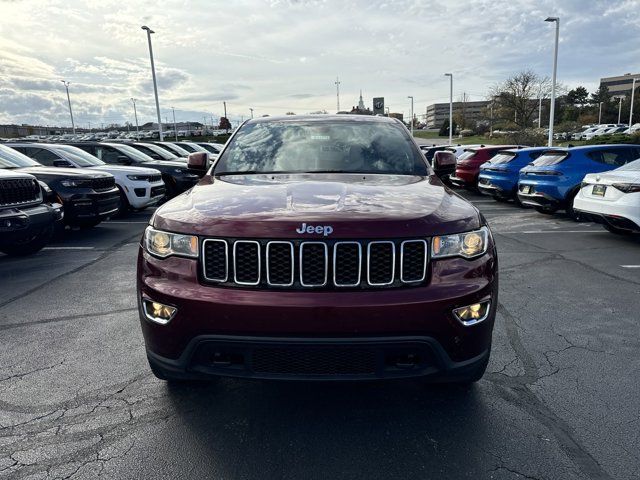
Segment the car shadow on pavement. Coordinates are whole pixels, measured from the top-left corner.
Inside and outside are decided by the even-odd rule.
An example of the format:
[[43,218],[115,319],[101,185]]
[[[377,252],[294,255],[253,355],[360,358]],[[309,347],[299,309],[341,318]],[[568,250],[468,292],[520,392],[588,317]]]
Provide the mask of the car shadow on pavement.
[[173,385],[168,386],[169,401],[174,403],[181,429],[185,428],[190,448],[201,450],[204,461],[215,471],[228,473],[236,478],[408,478],[418,474],[446,472],[446,478],[459,478],[470,473],[483,474],[496,465],[493,458],[476,447],[485,444],[490,433],[486,419],[492,416],[482,399],[482,389],[490,386],[425,385],[406,381],[354,383],[276,382],[222,379],[212,383]]

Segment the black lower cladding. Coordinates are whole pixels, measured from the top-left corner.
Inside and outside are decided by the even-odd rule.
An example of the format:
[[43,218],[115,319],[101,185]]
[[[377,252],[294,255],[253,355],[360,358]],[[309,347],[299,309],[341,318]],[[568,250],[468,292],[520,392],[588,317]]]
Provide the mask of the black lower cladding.
[[432,346],[427,343],[418,341],[398,342],[367,342],[321,343],[303,344],[299,342],[244,342],[204,341],[197,345],[187,362],[187,370],[192,372],[228,376],[293,379],[317,378],[322,379],[347,379],[419,376],[437,371],[437,364]]

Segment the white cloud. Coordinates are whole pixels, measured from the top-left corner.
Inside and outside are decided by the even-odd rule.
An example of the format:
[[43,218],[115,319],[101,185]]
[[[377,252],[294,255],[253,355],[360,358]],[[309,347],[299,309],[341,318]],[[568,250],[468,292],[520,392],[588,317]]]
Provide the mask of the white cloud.
[[68,80],[78,124],[121,122],[132,119],[131,97],[137,97],[141,122],[153,120],[155,113],[146,37],[140,26],[145,24],[154,29],[153,42],[163,115],[174,105],[178,121],[221,115],[223,99],[232,118],[247,117],[251,106],[255,114],[335,110],[335,76],[340,75],[342,108],[356,104],[360,88],[368,104],[373,96],[384,96],[391,110],[408,112],[407,94],[415,97],[417,111],[422,111],[427,104],[448,99],[448,84],[442,75],[446,70],[454,73],[456,97],[464,91],[474,99],[482,98],[491,84],[518,70],[530,68],[545,76],[550,73],[553,29],[543,18],[554,14],[562,18],[559,70],[559,80],[569,87],[582,84],[593,90],[601,76],[640,71],[640,2],[636,0],[509,0],[437,0],[271,1],[169,0],[161,3],[114,0],[31,0],[0,2],[0,122],[66,123],[66,97],[60,79]]

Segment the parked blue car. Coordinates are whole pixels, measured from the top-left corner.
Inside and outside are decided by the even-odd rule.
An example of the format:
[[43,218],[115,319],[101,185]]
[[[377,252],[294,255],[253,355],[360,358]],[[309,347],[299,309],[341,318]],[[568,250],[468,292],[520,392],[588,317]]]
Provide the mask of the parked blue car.
[[518,189],[519,172],[524,167],[532,162],[545,152],[550,147],[526,147],[518,149],[510,149],[501,151],[489,161],[480,166],[480,173],[478,179],[478,187],[481,193],[488,195],[499,201],[505,201],[513,199],[520,203],[517,195]]
[[532,206],[541,213],[553,213],[560,209],[565,209],[568,215],[575,220],[579,220],[579,214],[573,210],[573,201],[580,188],[584,176],[589,173],[597,173],[614,169],[634,160],[640,157],[640,145],[594,145],[566,148],[557,148],[549,149],[536,159],[532,164],[521,169],[518,184],[518,198],[522,204]]

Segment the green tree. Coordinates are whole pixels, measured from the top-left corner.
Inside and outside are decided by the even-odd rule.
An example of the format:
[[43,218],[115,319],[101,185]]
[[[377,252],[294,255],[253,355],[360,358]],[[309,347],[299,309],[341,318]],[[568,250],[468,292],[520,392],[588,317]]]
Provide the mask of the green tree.
[[567,103],[576,106],[582,106],[588,103],[589,94],[586,88],[582,86],[579,86],[569,91],[566,96]]
[[[444,120],[442,125],[440,128],[439,132],[439,136],[449,136],[449,120],[447,119],[445,120]],[[453,133],[454,135],[457,129],[457,125],[455,119],[454,119],[452,123],[453,125]]]
[[220,117],[220,119],[218,129],[223,130],[227,130],[227,131],[232,128],[231,124],[228,118],[224,117]]

